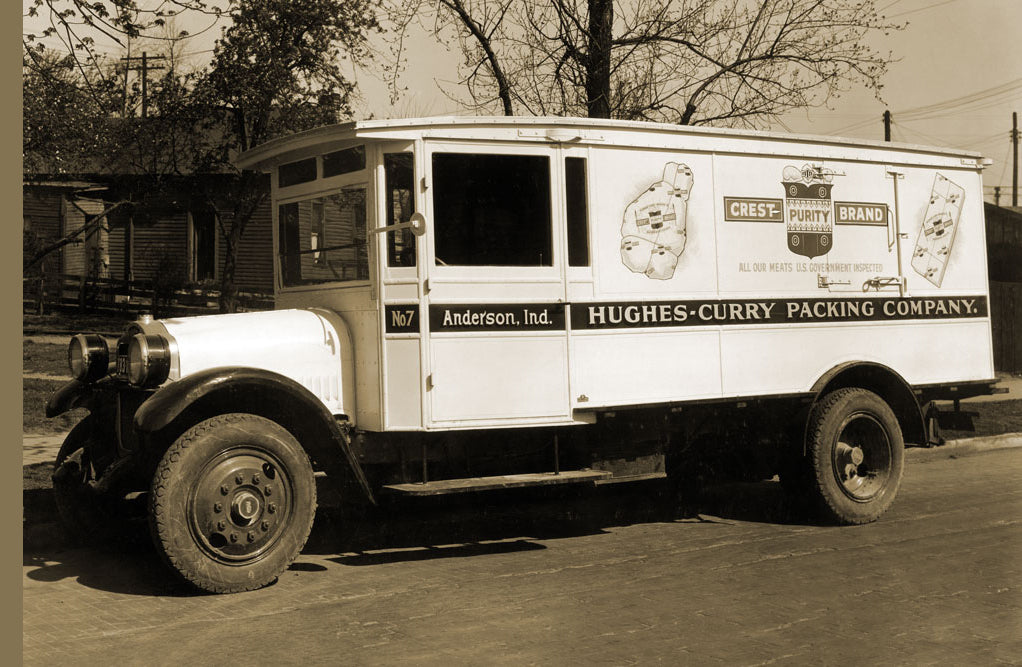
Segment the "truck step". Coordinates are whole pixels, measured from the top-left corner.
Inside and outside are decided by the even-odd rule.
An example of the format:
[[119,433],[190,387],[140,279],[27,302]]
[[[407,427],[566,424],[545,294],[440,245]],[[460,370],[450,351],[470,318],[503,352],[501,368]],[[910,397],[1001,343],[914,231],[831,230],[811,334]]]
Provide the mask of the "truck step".
[[457,493],[577,483],[593,483],[610,477],[612,473],[608,471],[590,470],[568,470],[557,473],[549,472],[440,480],[423,483],[408,483],[385,485],[384,490],[410,496],[427,496]]
[[643,481],[658,480],[667,478],[666,472],[660,471],[656,472],[619,476],[615,476],[595,481],[595,484],[599,486],[611,484],[634,482]]

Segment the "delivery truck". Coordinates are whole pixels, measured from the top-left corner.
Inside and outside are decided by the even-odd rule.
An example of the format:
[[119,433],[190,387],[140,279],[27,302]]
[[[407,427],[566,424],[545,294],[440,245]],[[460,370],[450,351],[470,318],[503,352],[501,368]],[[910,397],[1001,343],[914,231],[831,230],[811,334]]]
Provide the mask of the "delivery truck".
[[346,503],[370,505],[387,500],[549,485],[591,485],[664,478],[669,488],[687,489],[710,463],[747,479],[779,479],[827,521],[850,524],[874,521],[892,504],[902,478],[905,444],[925,445],[937,438],[933,401],[995,392],[987,282],[981,172],[987,162],[974,152],[893,143],[593,119],[500,117],[375,120],[333,125],[270,141],[239,156],[239,167],[268,173],[273,186],[274,311],[137,321],[113,346],[89,333],[75,336],[68,347],[73,380],[52,397],[49,415],[84,406],[90,413],[68,436],[55,467],[56,499],[68,526],[100,536],[119,520],[122,501],[141,499],[157,550],[174,571],[199,589],[223,593],[257,588],[274,580],[298,555],[312,529],[319,472]]

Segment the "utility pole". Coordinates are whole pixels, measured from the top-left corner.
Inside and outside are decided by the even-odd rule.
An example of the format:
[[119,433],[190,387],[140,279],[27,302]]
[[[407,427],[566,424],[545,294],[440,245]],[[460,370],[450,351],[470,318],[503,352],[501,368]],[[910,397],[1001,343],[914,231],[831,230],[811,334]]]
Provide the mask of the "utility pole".
[[[126,72],[125,76],[127,77],[127,70],[133,70],[140,71],[142,88],[141,113],[141,118],[146,118],[148,105],[147,88],[148,71],[164,69],[162,65],[152,65],[150,61],[164,60],[164,56],[158,56],[148,57],[147,52],[143,52],[140,57],[127,56],[121,60],[126,62]],[[132,65],[131,61],[140,61],[140,65]]]
[[891,114],[889,110],[885,110],[883,114],[884,130],[884,142],[891,142]]
[[126,58],[124,72],[122,104],[122,118],[127,118],[128,90],[128,81],[129,65],[131,57],[131,41],[128,37],[126,51]]
[[1018,152],[1019,136],[1017,112],[1012,112],[1013,124],[1011,137],[1012,141],[1013,160],[1012,177],[1012,207],[1018,207]]
[[999,202],[1001,186],[994,186],[994,193],[995,203],[994,201],[995,206],[999,206]]

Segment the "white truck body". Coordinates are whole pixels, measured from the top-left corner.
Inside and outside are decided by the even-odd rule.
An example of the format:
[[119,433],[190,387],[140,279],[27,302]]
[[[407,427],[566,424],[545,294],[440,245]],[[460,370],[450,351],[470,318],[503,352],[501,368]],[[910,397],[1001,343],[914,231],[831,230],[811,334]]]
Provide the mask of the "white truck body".
[[[358,428],[373,431],[435,430],[569,424],[593,421],[595,413],[624,407],[808,393],[829,370],[849,362],[870,362],[889,368],[914,387],[988,380],[994,377],[988,305],[980,156],[972,152],[885,143],[613,121],[525,118],[438,118],[348,123],[277,140],[245,153],[239,164],[272,174],[277,248],[281,243],[283,207],[364,188],[365,269],[345,279],[289,286],[277,254],[277,307],[320,307],[338,313],[350,329],[354,348],[354,406],[347,413]],[[436,251],[450,221],[433,203],[438,190],[453,187],[439,170],[438,157],[452,154],[532,157],[548,163],[549,257],[536,266],[458,265]],[[415,245],[415,266],[392,266],[387,250],[388,213],[385,154],[405,153],[414,166],[414,209],[425,217],[425,232]],[[568,158],[584,161],[587,262],[569,262]],[[325,175],[324,156],[364,146],[364,168],[331,177]],[[315,178],[282,185],[279,169],[315,160]],[[317,385],[305,384],[335,411],[342,411]],[[317,247],[302,222],[302,249]],[[303,366],[302,352],[292,350],[289,362]],[[515,212],[490,211],[496,221]]]

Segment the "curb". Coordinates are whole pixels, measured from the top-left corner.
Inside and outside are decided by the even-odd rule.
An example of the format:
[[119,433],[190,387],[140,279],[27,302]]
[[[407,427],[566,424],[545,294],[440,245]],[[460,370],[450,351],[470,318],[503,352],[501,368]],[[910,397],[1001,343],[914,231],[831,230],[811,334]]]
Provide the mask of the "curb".
[[916,463],[951,458],[992,451],[1022,447],[1022,433],[1009,433],[993,436],[984,436],[947,441],[944,445],[930,448],[920,447],[906,448],[906,462]]

